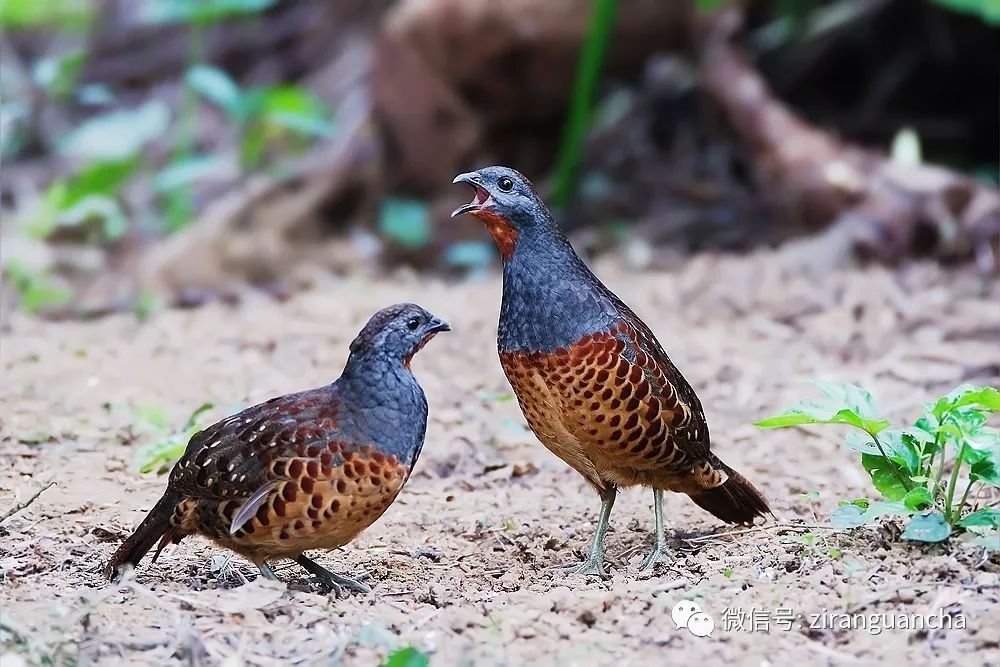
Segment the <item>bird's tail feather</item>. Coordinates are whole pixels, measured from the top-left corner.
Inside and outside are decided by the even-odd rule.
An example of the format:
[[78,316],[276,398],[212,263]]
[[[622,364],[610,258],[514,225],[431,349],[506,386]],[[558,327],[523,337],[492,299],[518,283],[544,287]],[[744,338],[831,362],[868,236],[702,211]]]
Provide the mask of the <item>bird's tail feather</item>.
[[727,465],[721,464],[729,478],[722,485],[712,488],[699,490],[689,494],[692,500],[699,506],[724,522],[738,524],[751,524],[756,517],[771,513],[766,498],[745,477]]
[[170,519],[179,500],[173,493],[167,493],[157,502],[130,537],[126,539],[110,559],[103,573],[110,579],[114,579],[118,574],[119,569],[126,564],[136,566],[157,541],[161,542],[160,548],[172,538],[172,533]]

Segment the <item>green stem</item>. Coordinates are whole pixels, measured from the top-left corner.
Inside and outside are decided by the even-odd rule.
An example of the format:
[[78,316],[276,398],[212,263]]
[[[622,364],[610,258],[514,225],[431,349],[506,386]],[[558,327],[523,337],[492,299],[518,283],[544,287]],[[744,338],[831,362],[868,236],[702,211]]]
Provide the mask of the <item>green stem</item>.
[[868,433],[872,438],[882,457],[890,466],[894,474],[907,492],[912,489],[911,485],[908,479],[902,475],[898,467],[894,462],[890,460],[876,435],[869,432]]
[[[194,151],[197,114],[197,92],[185,81],[182,90],[178,135],[172,153],[172,160],[176,162],[189,159]],[[176,231],[185,225],[194,213],[194,206],[189,185],[168,194],[167,229],[170,232]],[[186,70],[204,61],[204,42],[205,26],[200,23],[191,24],[187,57]]]
[[964,439],[953,464],[953,468],[949,482],[946,499],[945,512],[946,520],[950,525],[952,522],[952,506],[955,488],[957,482],[959,471],[961,467],[962,458],[967,445]]
[[[942,441],[939,446],[941,455],[941,459],[938,471],[935,477],[932,493],[936,496],[940,486],[940,482],[943,476],[944,467],[946,462],[945,447]],[[936,442],[938,442],[940,438],[940,433],[936,438]]]
[[564,209],[571,196],[582,151],[583,142],[591,121],[593,98],[617,9],[617,0],[594,0],[588,30],[579,59],[567,121],[563,133],[555,170],[555,182],[551,200],[555,209]]
[[970,491],[974,480],[970,479],[968,482],[960,501],[956,515],[956,519],[960,519]]

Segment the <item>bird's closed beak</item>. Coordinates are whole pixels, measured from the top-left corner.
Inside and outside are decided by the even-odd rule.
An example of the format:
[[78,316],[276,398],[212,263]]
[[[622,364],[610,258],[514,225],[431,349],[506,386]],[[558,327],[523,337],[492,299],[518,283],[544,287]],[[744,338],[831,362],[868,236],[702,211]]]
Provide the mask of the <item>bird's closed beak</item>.
[[469,183],[475,190],[475,195],[472,201],[457,208],[452,212],[451,217],[455,217],[467,213],[472,213],[481,210],[492,203],[492,197],[489,191],[480,184],[480,178],[478,172],[469,172],[460,174],[454,178],[453,183]]
[[435,334],[440,332],[444,332],[451,331],[450,325],[445,321],[439,318],[435,318],[429,325],[428,329],[428,333],[432,333]]

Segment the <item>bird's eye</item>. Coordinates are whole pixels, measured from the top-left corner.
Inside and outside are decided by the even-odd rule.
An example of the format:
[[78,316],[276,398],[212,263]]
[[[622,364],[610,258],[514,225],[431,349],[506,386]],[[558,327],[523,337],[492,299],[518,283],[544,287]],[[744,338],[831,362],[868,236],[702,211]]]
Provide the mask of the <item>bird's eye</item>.
[[420,320],[417,318],[413,318],[408,320],[406,324],[407,328],[412,331],[416,330],[420,324]]
[[504,192],[510,192],[513,190],[514,184],[513,180],[508,177],[504,177],[499,180],[498,185],[499,189]]

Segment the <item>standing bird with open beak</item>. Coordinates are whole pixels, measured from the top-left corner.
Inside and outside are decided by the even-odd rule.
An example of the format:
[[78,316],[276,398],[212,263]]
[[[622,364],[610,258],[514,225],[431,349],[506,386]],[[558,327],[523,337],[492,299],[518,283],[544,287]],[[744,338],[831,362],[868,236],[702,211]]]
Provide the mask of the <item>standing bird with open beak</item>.
[[327,386],[275,398],[237,413],[195,434],[170,474],[165,493],[133,533],[110,559],[105,574],[114,578],[126,564],[135,566],[159,540],[153,562],[165,545],[197,533],[253,561],[266,579],[276,578],[267,562],[284,558],[293,559],[339,595],[341,587],[365,593],[370,589],[360,581],[330,572],[304,554],[306,550],[339,548],[352,540],[387,510],[409,477],[423,446],[428,412],[424,393],[410,369],[410,359],[437,333],[450,330],[448,324],[415,304],[396,304],[374,314],[350,346],[350,355],[341,377]]
[[497,245],[503,259],[503,289],[498,338],[500,362],[532,431],[548,449],[576,470],[599,493],[602,503],[599,521],[586,560],[566,568],[573,572],[606,576],[602,545],[618,487],[641,485],[654,489],[655,546],[641,566],[648,569],[668,555],[662,515],[663,490],[685,493],[699,506],[727,523],[748,523],[770,511],[765,498],[750,482],[711,453],[709,432],[700,400],[643,321],[591,272],[574,250],[530,182],[515,169],[493,166],[457,176],[453,182],[469,184],[475,191],[473,200],[455,210],[453,216],[469,213],[481,220]]

